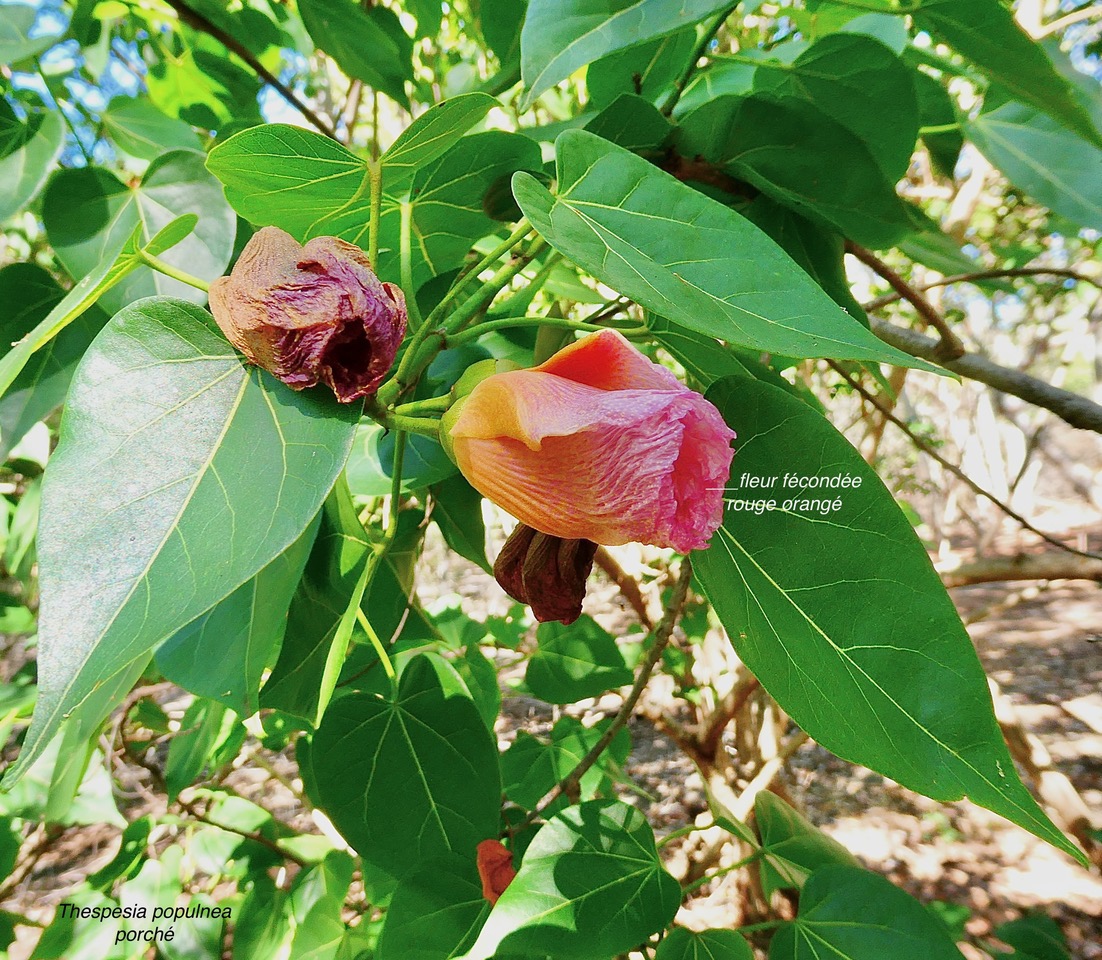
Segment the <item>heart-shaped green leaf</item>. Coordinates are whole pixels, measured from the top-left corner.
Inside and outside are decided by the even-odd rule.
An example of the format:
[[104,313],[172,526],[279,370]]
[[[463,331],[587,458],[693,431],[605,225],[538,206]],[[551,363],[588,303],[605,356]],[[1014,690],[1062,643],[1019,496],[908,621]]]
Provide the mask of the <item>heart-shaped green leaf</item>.
[[627,951],[670,923],[681,901],[681,887],[659,862],[652,831],[642,812],[619,801],[599,800],[569,807],[542,827],[526,850],[519,871],[495,905],[475,944],[462,960],[511,960],[523,957],[553,957],[557,960],[602,960]]
[[912,527],[874,471],[840,433],[815,410],[776,387],[753,379],[731,378],[717,382],[706,394],[738,435],[724,521],[707,550],[694,554],[694,569],[738,653],[782,707],[817,741],[847,760],[864,764],[935,800],[950,801],[966,796],[1078,857],[1083,854],[1047,819],[1019,778],[995,717],[983,667],[952,603]]
[[471,700],[461,695],[446,696],[436,673],[427,659],[420,656],[406,666],[397,690],[390,697],[369,693],[351,694],[331,704],[311,743],[303,774],[316,800],[364,861],[372,898],[388,898],[400,878],[418,866],[452,852],[474,861],[476,844],[498,834],[501,790],[496,743]]
[[[116,315],[95,340],[73,378],[57,449],[47,468],[38,541],[41,593],[38,704],[19,759],[7,775],[10,781],[25,770],[72,711],[104,717],[115,704],[104,695],[109,680],[149,655],[155,646],[242,585],[292,544],[315,516],[346,459],[359,411],[318,390],[296,393],[255,368],[246,369],[205,310],[181,301],[156,298],[139,302]],[[111,483],[89,486],[89,476],[110,476]]]
[[885,960],[889,958],[921,957],[925,960],[962,960],[962,955],[950,938],[946,928],[916,900],[881,876],[857,867],[836,865],[824,867],[812,874],[802,890],[798,918],[779,928],[770,945],[769,960],[811,960],[830,957],[834,960]]

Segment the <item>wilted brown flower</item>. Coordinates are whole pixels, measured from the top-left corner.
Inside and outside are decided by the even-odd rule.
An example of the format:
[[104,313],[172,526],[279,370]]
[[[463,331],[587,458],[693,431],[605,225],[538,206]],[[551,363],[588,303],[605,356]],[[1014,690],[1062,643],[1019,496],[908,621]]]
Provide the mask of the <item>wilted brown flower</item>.
[[377,278],[365,254],[357,246],[333,237],[317,237],[300,246],[289,234],[275,227],[264,227],[249,240],[230,275],[214,281],[209,292],[210,306],[216,321],[231,343],[253,362],[296,390],[323,382],[331,387],[340,401],[345,403],[373,394],[392,365],[408,321],[402,290]]
[[519,523],[504,545],[494,565],[494,576],[503,589],[514,599],[529,605],[538,622],[558,621],[568,625],[580,617],[588,579],[598,544],[585,539],[564,539],[544,534]]

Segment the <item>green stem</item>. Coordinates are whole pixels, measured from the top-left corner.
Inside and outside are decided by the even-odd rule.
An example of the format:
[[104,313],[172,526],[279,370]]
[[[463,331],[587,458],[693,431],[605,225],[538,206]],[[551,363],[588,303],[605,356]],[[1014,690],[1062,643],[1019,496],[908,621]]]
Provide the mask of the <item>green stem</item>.
[[789,921],[779,919],[777,920],[765,921],[758,923],[737,927],[737,932],[745,934],[745,933],[763,930],[773,929]]
[[205,292],[209,292],[209,283],[176,268],[143,249],[139,249],[138,254],[145,263],[155,270],[171,278]]
[[397,406],[394,410],[394,414],[405,415],[413,415],[424,412],[444,412],[452,405],[453,399],[449,393],[441,396],[415,401]]
[[502,267],[469,298],[448,316],[446,323],[448,331],[458,332],[500,292],[510,280],[522,271],[547,244],[542,238],[537,238],[524,255],[513,258]]
[[436,440],[439,436],[440,424],[439,419],[427,418],[419,418],[402,415],[395,413],[389,413],[386,418],[386,428],[414,434],[431,437]]
[[[448,336],[447,341],[449,347],[461,345],[476,340],[484,334],[494,330],[517,327],[543,326],[567,329],[583,332],[595,332],[610,328],[603,325],[587,323],[566,318],[522,316],[483,321],[458,334]],[[628,328],[614,328],[627,337],[646,337],[650,332],[644,325]]]
[[531,233],[533,229],[526,219],[522,217],[517,227],[505,240],[471,267],[461,273],[445,296],[429,315],[428,320],[430,324],[445,312],[448,306],[458,298],[459,294],[472,278],[476,278],[484,270],[495,263]]
[[826,0],[829,4],[867,12],[892,15],[903,15],[917,12],[922,6],[921,2],[901,3],[893,6],[875,2],[875,0]]
[[353,597],[356,608],[356,617],[367,635],[392,685],[396,685],[396,673],[384,646],[362,610],[362,599],[397,535],[402,482],[407,436],[406,432],[398,431],[395,436],[395,441],[389,517],[382,541],[368,559],[362,576]]
[[407,313],[411,329],[415,333],[424,325],[416,299],[416,290],[413,283],[411,242],[412,228],[412,202],[405,201],[400,204],[400,273],[403,290],[405,291]]
[[674,830],[656,841],[656,846],[660,848],[675,840],[688,835],[715,827],[716,823],[710,823],[702,826],[693,824]]
[[934,134],[945,133],[960,129],[962,125],[959,121],[955,122],[937,125],[926,126],[919,128],[919,136],[922,137]]
[[372,268],[377,269],[379,243],[379,232],[381,216],[382,181],[382,171],[381,166],[375,159],[367,162],[367,170],[370,186],[369,241],[368,257]]
[[790,71],[794,69],[792,65],[779,60],[772,60],[764,59],[737,52],[724,52],[710,55],[712,60],[730,62],[742,63],[761,68],[785,71]]
[[396,681],[396,674],[392,663],[380,639],[361,608],[357,608],[357,618],[362,628],[367,635],[377,655],[388,678],[392,684]]
[[378,392],[375,397],[371,398],[365,403],[364,412],[386,429],[426,436],[437,440],[439,436],[439,420],[434,418],[420,418],[397,413],[389,409],[387,405],[381,401]]
[[[393,377],[379,389],[376,395],[376,407],[387,407],[400,397],[444,346],[450,334],[435,322],[438,307],[422,324],[412,337]],[[456,310],[447,320],[448,330],[456,331],[488,305],[510,280],[524,269],[528,264],[547,244],[538,237],[525,254],[513,257]],[[435,334],[436,342],[429,342],[429,338]]]
[[730,15],[739,4],[735,3],[723,10],[702,37],[696,47],[685,69],[677,80],[669,98],[662,107],[660,112],[665,116],[670,116],[680,99],[697,67],[698,62],[706,53],[708,47]]
[[[682,888],[682,896],[686,897],[699,888],[712,881],[744,867],[758,859],[763,855],[764,849],[760,848],[749,855],[735,863],[700,878]],[[752,927],[741,927],[739,932],[747,930],[761,928],[768,926],[777,926],[776,922],[764,925],[759,924]]]

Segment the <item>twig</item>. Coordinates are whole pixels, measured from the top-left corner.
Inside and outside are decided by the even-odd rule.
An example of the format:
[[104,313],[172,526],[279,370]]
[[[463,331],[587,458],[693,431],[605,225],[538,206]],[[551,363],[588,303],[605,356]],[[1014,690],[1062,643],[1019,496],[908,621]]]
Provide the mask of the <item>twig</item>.
[[755,776],[739,795],[738,799],[730,811],[739,822],[745,821],[753,808],[755,799],[760,793],[768,788],[795,752],[809,740],[809,735],[802,730],[798,730],[780,748],[776,755],[765,762]]
[[987,490],[981,487],[965,474],[959,467],[949,461],[913,432],[907,424],[896,416],[874,395],[869,392],[855,380],[835,361],[827,361],[830,366],[857,392],[880,411],[882,415],[905,433],[916,447],[935,460],[953,475],[966,484],[972,491],[988,500],[1025,529],[1040,537],[1044,541],[1069,553],[1096,559],[1102,559],[1100,555],[1071,547],[1033,526],[1027,519]]
[[965,352],[964,346],[939,313],[925,296],[906,281],[895,271],[869,250],[847,240],[846,250],[888,282],[900,297],[911,303],[925,321],[939,332],[941,339],[936,346],[938,361],[952,360],[962,356]]
[[275,90],[292,106],[296,109],[317,129],[334,140],[339,140],[333,126],[320,116],[262,64],[242,43],[198,12],[189,7],[181,0],[166,0],[166,3],[176,11],[180,20],[197,30],[210,36],[243,61],[260,77]]
[[743,708],[751,696],[760,687],[760,682],[752,675],[747,675],[743,681],[735,685],[723,702],[717,705],[704,730],[699,736],[700,752],[710,761],[714,759],[720,746],[723,733],[729,723]]
[[[32,872],[40,859],[63,833],[64,829],[49,828],[44,824],[39,824],[35,829],[38,835],[33,845],[20,850],[19,860],[10,874],[0,885],[0,903],[12,895],[16,889]],[[29,836],[26,841],[31,841]]]
[[874,318],[870,318],[871,329],[879,338],[913,356],[939,363],[947,369],[1048,410],[1072,426],[1102,434],[1102,406],[1087,398],[1047,383],[1021,371],[1001,366],[977,354],[964,354],[952,360],[945,360],[938,357],[938,342],[924,335]]
[[1013,557],[994,557],[978,559],[950,569],[938,570],[939,574],[945,586],[952,587],[982,583],[1030,580],[1082,579],[1102,583],[1102,560],[1085,557],[1069,557],[1062,554],[1045,553],[1036,555],[1021,555]]
[[[1084,282],[1102,290],[1102,282],[1073,269],[1050,267],[1023,267],[1015,268],[984,270],[947,276],[942,279],[914,288],[921,292],[960,283],[1002,278],[1019,278],[1037,276],[1052,276]],[[901,295],[897,292],[878,297],[863,306],[866,311],[874,311],[902,299]]]
[[686,556],[682,561],[677,581],[662,618],[654,633],[654,641],[646,656],[629,693],[619,710],[598,741],[568,775],[555,786],[540,805],[528,815],[522,825],[527,825],[542,815],[551,804],[564,794],[570,795],[577,792],[582,778],[598,760],[630,718],[654,669],[670,639],[686,598],[691,577],[691,561]]
[[1037,35],[1037,39],[1042,39],[1079,22],[1102,16],[1102,7],[1095,3],[1090,3],[1079,9],[1045,25]]
[[354,79],[351,83],[347,94],[345,107],[342,113],[342,120],[345,126],[344,137],[344,145],[350,145],[356,128],[364,86],[362,80]]
[[189,816],[198,821],[260,844],[285,859],[295,863],[301,867],[309,866],[308,861],[283,848],[276,842],[257,831],[250,831],[215,821],[203,812],[198,810],[192,802],[185,800],[181,797],[177,797],[177,804],[187,812]]
[[654,623],[647,608],[647,604],[642,594],[638,581],[627,573],[612,554],[605,547],[599,546],[595,556],[595,563],[617,587],[636,615],[642,625],[649,631],[654,629]]

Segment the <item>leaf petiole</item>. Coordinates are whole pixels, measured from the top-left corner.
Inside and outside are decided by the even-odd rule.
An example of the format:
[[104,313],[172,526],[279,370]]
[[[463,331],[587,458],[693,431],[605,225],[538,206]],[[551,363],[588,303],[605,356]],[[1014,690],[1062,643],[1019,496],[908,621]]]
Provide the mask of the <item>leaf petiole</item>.
[[208,283],[167,263],[151,253],[146,248],[142,248],[137,251],[140,259],[153,269],[171,278],[208,293],[210,288]]

